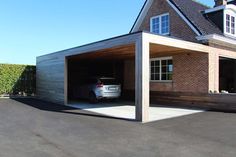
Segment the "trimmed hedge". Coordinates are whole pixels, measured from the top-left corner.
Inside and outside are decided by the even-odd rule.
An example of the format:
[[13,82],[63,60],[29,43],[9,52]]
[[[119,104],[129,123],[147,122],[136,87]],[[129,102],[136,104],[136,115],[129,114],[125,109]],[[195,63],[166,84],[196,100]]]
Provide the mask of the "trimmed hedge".
[[36,89],[36,67],[34,66],[24,65],[4,64],[0,64],[0,95],[4,94],[15,95],[21,94],[19,95],[28,94],[26,95],[34,94]]

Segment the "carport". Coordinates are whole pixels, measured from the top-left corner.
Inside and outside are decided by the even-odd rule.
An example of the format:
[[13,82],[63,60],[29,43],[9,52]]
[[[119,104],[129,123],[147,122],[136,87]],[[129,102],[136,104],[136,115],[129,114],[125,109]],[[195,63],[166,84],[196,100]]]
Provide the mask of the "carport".
[[67,59],[68,65],[68,100],[72,100],[74,99],[69,96],[73,95],[73,88],[81,78],[87,78],[100,76],[107,77],[112,77],[116,78],[119,83],[123,86],[124,82],[124,65],[126,60],[131,60],[135,59],[133,54],[134,50],[135,49],[133,45],[128,45],[120,47],[116,47],[108,49],[95,52],[87,53],[68,57]]
[[[69,89],[71,78],[70,72],[74,70],[70,69],[73,64],[78,66],[84,63],[97,65],[102,63],[104,65],[100,67],[105,67],[110,64],[112,68],[106,70],[113,76],[120,76],[121,82],[125,84],[127,80],[124,79],[125,61],[127,66],[128,61],[133,60],[135,64],[133,79],[133,81],[127,83],[135,84],[135,120],[144,122],[149,121],[150,91],[150,81],[149,83],[150,71],[149,67],[150,61],[150,57],[160,57],[169,55],[173,55],[183,53],[204,53],[209,54],[209,65],[211,65],[214,61],[218,59],[216,56],[211,54],[211,48],[203,45],[167,37],[152,34],[143,32],[139,32],[102,41],[94,43],[77,48],[77,51],[73,50],[73,52],[65,56],[65,84],[64,88],[65,96],[65,104],[69,104],[69,95],[70,91]],[[218,83],[212,82],[208,86],[214,90],[218,89],[217,84]],[[210,77],[216,76],[217,70],[211,67]],[[113,69],[119,67],[117,71]],[[217,79],[214,80],[217,82]]]

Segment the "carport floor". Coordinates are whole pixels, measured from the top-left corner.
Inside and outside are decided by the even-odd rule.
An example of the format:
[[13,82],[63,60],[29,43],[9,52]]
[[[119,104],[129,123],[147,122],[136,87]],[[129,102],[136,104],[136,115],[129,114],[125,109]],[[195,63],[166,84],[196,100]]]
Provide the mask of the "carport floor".
[[[91,104],[87,102],[83,101],[84,102],[71,102],[70,101],[69,106],[83,110],[111,117],[120,118],[130,120],[134,120],[135,118],[135,108],[134,103],[130,102],[102,102],[95,104]],[[163,106],[159,105],[151,105],[151,107],[149,107],[149,122],[167,119],[184,116],[202,112],[204,112],[204,110],[192,109],[179,108]]]

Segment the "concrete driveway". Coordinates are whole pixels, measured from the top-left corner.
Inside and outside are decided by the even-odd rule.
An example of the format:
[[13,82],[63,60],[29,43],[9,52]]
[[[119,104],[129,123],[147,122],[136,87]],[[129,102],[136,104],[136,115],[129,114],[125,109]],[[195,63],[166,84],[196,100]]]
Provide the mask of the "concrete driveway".
[[[130,102],[124,101],[119,101],[115,102],[109,101],[103,101],[96,104],[92,104],[87,102],[88,101],[72,102],[71,101],[70,106],[73,107],[83,110],[88,111],[92,113],[96,113],[107,116],[131,120],[135,120],[135,107],[134,102]],[[177,108],[172,106],[172,107],[163,106],[159,105],[150,105],[149,110],[149,122],[161,120],[178,117],[184,116],[197,113],[204,112],[204,110],[197,109],[183,108]]]
[[0,99],[0,156],[3,157],[101,157],[119,157],[123,156],[128,157],[204,157],[235,157],[236,151],[236,114],[232,113],[208,112],[203,112],[185,116],[144,124],[118,119],[120,118],[108,118],[101,115],[68,107],[60,106],[53,104],[31,99],[20,99],[16,100]]

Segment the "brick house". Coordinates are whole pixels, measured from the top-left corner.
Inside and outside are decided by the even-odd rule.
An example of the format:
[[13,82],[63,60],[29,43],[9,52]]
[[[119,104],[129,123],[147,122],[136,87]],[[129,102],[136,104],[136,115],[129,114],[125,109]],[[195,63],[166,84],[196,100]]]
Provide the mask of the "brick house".
[[[212,97],[211,93],[220,93],[221,91],[235,93],[236,89],[236,35],[235,28],[236,8],[235,1],[215,0],[215,6],[211,8],[192,0],[146,0],[146,1],[129,34],[101,41],[46,55],[37,58],[37,96],[44,99],[66,105],[69,101],[73,85],[73,81],[82,76],[89,75],[90,67],[87,63],[92,63],[96,65],[97,71],[107,71],[107,74],[120,79],[122,83],[123,97],[132,97],[134,94],[136,109],[136,119],[142,121],[148,120],[148,109],[150,102],[159,96],[167,96],[169,98],[177,95],[181,95],[183,99],[192,96],[199,96],[207,101],[219,101],[218,95]],[[219,100],[225,100],[228,98]]]
[[[146,31],[189,41],[220,48],[235,51],[236,49],[236,44],[235,24],[231,22],[227,28],[225,19],[227,15],[232,13],[231,19],[235,20],[236,14],[236,7],[231,4],[226,6],[227,1],[223,0],[217,0],[214,8],[210,8],[195,1],[189,0],[151,0],[146,2],[131,31],[131,32],[142,31]],[[159,59],[172,58],[173,64],[173,69],[171,81],[166,78],[165,77],[163,82],[161,76],[162,71],[158,69],[158,79],[154,76],[157,71],[151,70],[151,85],[150,87],[151,91],[165,91],[198,92],[202,93],[211,92],[217,92],[224,90],[232,92],[236,92],[236,85],[235,81],[230,87],[224,87],[221,83],[221,88],[217,87],[211,90],[208,85],[208,58],[206,54],[180,54],[172,56],[164,56],[164,58],[156,58]],[[235,3],[235,1],[231,1],[227,3]],[[236,63],[231,63],[235,67]],[[159,23],[163,23],[164,27]],[[152,59],[153,62],[156,59]],[[226,30],[231,29],[231,31]],[[222,62],[224,62],[222,57]]]

